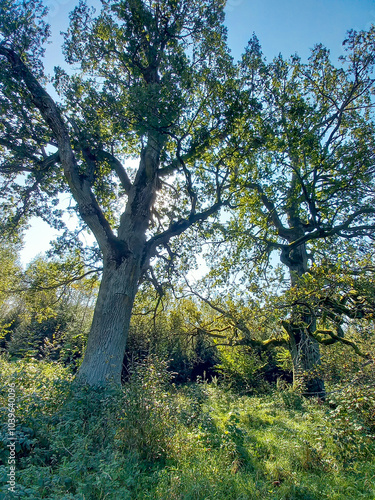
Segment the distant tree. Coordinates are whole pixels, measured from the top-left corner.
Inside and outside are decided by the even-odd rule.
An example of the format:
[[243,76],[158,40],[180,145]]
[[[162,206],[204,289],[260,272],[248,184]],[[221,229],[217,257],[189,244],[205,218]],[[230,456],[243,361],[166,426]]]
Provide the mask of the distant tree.
[[21,243],[7,243],[1,242],[0,250],[0,350],[14,356],[30,356],[58,360],[75,367],[81,358],[86,340],[98,286],[98,277],[95,271],[85,272],[85,267],[79,255],[63,259],[48,259],[44,257],[36,257],[24,270],[19,261],[19,254]]
[[[237,205],[228,224],[223,224],[219,235],[231,242],[212,252],[222,259],[213,275],[219,280],[224,276],[239,272],[238,282],[256,294],[255,275],[264,287],[270,287],[270,280],[278,286],[275,298],[289,288],[287,316],[282,323],[293,361],[295,384],[302,384],[308,393],[324,394],[324,384],[314,369],[320,362],[319,341],[334,342],[344,337],[342,328],[339,336],[332,330],[322,337],[317,330],[317,320],[330,309],[331,321],[336,315],[336,328],[340,328],[340,320],[354,297],[349,290],[338,293],[337,287],[331,297],[316,289],[307,301],[306,281],[317,265],[329,275],[329,269],[324,267],[326,261],[336,262],[340,252],[344,254],[350,246],[357,260],[362,250],[375,239],[375,165],[374,144],[375,140],[374,105],[375,27],[366,32],[350,32],[344,44],[345,55],[341,57],[341,65],[338,69],[330,62],[329,51],[319,44],[314,48],[308,62],[304,64],[296,55],[287,61],[280,56],[268,64],[264,61],[259,43],[255,36],[250,41],[241,63],[242,102],[243,112],[232,138],[236,146],[232,182]],[[272,269],[277,261],[277,257],[289,274],[285,278],[281,268],[272,276]],[[346,276],[350,275],[351,262],[347,265]],[[319,307],[311,307],[311,297]],[[348,307],[345,312],[350,316],[352,309]],[[374,306],[373,299],[366,306]]]
[[[152,275],[151,266],[158,256],[168,260],[169,241],[195,224],[203,223],[229,202],[225,193],[229,170],[223,166],[223,158],[235,106],[232,62],[225,44],[225,30],[222,25],[224,0],[103,0],[102,10],[98,15],[82,1],[72,12],[63,50],[66,60],[75,68],[70,75],[57,67],[53,80],[61,101],[56,102],[46,90],[47,80],[42,67],[43,48],[50,31],[42,19],[46,12],[39,0],[24,1],[0,0],[0,130],[3,230],[11,229],[36,214],[57,228],[62,228],[61,211],[57,208],[59,192],[70,192],[75,202],[75,209],[82,222],[95,236],[103,264],[102,279],[84,359],[78,374],[78,381],[94,385],[119,382],[133,304],[140,281]],[[126,167],[127,159],[139,157],[139,167],[133,171]],[[61,240],[62,245],[74,245],[74,238]]]
[[75,369],[79,360],[81,360],[88,333],[98,286],[98,278],[95,272],[84,272],[84,265],[79,256],[62,259],[52,259],[48,260],[44,257],[38,257],[31,262],[22,274],[18,289],[14,292],[20,296],[20,309],[12,335],[7,345],[7,349],[10,354],[20,356],[27,354],[40,358],[46,358],[61,361]]
[[21,279],[22,272],[22,268],[19,261],[19,256],[20,242],[0,242],[0,349],[4,349],[6,342],[9,338],[11,329],[13,322],[11,311],[18,307],[18,300],[14,293],[9,293],[9,291],[18,287]]

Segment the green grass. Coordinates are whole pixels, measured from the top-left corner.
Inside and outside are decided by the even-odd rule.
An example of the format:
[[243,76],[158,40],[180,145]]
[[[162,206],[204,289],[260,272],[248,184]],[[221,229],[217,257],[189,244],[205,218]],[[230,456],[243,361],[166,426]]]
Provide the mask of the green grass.
[[124,388],[106,392],[72,388],[70,373],[57,364],[22,360],[12,363],[0,357],[0,373],[3,381],[0,394],[1,422],[7,422],[7,385],[12,381],[16,383],[18,449],[17,454],[17,495],[7,496],[6,479],[8,455],[6,425],[1,428],[0,444],[0,498],[115,500],[137,499],[162,500],[264,499],[268,500],[321,499],[339,500],[362,499],[375,500],[375,458],[373,409],[375,396],[369,389],[365,394],[349,393],[338,396],[335,405],[304,400],[289,390],[262,397],[241,397],[215,384],[194,384],[177,388],[172,385],[164,364],[154,359],[143,365]]

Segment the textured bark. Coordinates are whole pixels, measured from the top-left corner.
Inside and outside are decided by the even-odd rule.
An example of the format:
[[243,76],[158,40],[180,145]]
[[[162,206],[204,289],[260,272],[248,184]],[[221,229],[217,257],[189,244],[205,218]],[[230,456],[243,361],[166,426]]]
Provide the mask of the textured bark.
[[161,144],[151,135],[147,145],[143,150],[137,175],[133,185],[129,189],[127,205],[121,219],[118,235],[117,246],[111,245],[111,251],[104,252],[103,275],[95,308],[93,320],[83,361],[77,376],[77,381],[94,386],[106,385],[110,383],[120,384],[121,380],[121,374],[132,310],[140,279],[148,258],[146,250],[146,232],[148,228],[150,217],[150,211],[155,197]]
[[92,324],[83,361],[77,376],[77,381],[95,386],[106,385],[111,382],[117,384],[121,383],[121,373],[131,315],[135,296],[137,291],[140,274],[140,266],[139,259],[128,258],[119,267],[112,265],[105,268],[103,274],[96,305]]
[[[316,372],[321,362],[319,342],[310,335],[316,330],[316,323],[315,319],[309,312],[302,309],[294,311],[292,318],[286,327],[290,341],[290,351],[292,356],[293,366],[293,383],[294,387],[298,388],[306,395],[325,397],[325,389],[324,382]],[[282,262],[288,266],[292,286],[297,286],[299,278],[308,271],[308,258],[305,243],[302,243],[287,254],[281,255]],[[302,235],[296,233],[293,238],[294,241]]]
[[324,381],[315,373],[321,362],[319,343],[309,335],[309,330],[316,329],[314,325],[307,326],[307,323],[312,318],[304,317],[305,327],[300,324],[289,325],[288,331],[290,340],[290,347],[293,364],[293,383],[294,387],[300,389],[306,395],[324,397],[325,393]]

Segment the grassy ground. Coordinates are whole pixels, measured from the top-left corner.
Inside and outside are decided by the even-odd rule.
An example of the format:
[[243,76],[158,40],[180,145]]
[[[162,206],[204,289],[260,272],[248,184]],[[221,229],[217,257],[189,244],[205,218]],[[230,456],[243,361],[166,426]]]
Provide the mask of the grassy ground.
[[[69,372],[56,364],[24,361],[12,362],[0,357],[1,390],[0,401],[2,426],[0,440],[0,498],[116,500],[129,499],[193,500],[226,499],[328,500],[375,499],[375,448],[374,444],[375,420],[375,395],[373,389],[365,388],[340,392],[331,403],[307,401],[289,390],[279,391],[263,397],[240,397],[214,383],[201,383],[177,388],[171,385],[164,364],[155,360],[143,365],[124,388],[107,393],[92,390],[72,388]],[[7,493],[7,481],[9,449],[7,445],[8,386],[15,382],[17,409],[17,455],[16,494]]]

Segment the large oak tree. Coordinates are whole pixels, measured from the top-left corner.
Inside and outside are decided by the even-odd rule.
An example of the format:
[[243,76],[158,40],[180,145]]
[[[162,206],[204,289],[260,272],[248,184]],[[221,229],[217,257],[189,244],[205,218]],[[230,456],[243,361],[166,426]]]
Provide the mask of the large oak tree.
[[[245,239],[249,238],[250,248],[257,242],[257,258],[266,262],[273,251],[278,251],[281,263],[288,269],[291,290],[295,295],[304,286],[306,273],[313,273],[315,265],[323,265],[327,258],[340,253],[340,247],[348,240],[358,249],[375,236],[374,178],[375,170],[374,144],[375,132],[373,110],[375,48],[373,27],[369,32],[350,32],[344,44],[346,51],[338,68],[330,62],[329,51],[319,44],[315,47],[308,62],[303,64],[297,56],[287,61],[279,57],[269,64],[264,63],[256,40],[252,40],[242,60],[242,72],[245,98],[248,103],[239,135],[244,138],[240,146],[242,160],[239,175],[246,190],[239,197],[240,208],[233,225],[238,228],[242,247]],[[312,371],[320,361],[319,344],[320,338],[317,334],[317,310],[307,306],[307,302],[295,300],[288,320],[283,322],[293,360],[295,381],[304,381],[307,392],[320,393],[324,391],[323,382]],[[260,106],[258,120],[246,120],[246,115],[250,118],[255,101]]]
[[[256,296],[265,309],[267,301],[254,286],[256,280],[263,280],[261,287],[267,288],[277,277],[278,288],[272,302],[286,312],[279,334],[265,342],[255,342],[253,333],[232,313],[216,303],[214,307],[245,333],[244,343],[263,348],[284,343],[289,347],[293,360],[295,384],[303,386],[308,393],[324,394],[324,384],[315,369],[320,362],[319,343],[332,343],[340,341],[356,347],[344,337],[344,318],[358,318],[358,297],[368,315],[373,308],[373,297],[358,290],[347,290],[347,285],[359,271],[365,280],[373,271],[373,267],[360,268],[371,248],[375,235],[375,154],[374,100],[375,31],[373,26],[368,32],[350,32],[344,44],[345,51],[337,68],[331,61],[328,50],[319,44],[315,47],[308,62],[303,64],[297,55],[286,61],[281,55],[268,64],[264,59],[256,36],[250,41],[240,66],[241,103],[242,113],[232,137],[235,152],[232,158],[232,186],[235,193],[236,207],[229,222],[222,225],[218,240],[221,249],[214,249],[220,261],[211,274],[223,286],[223,277],[238,274],[238,286],[249,289],[250,303]],[[324,286],[324,275],[328,281],[333,272],[335,276],[343,274],[341,293],[336,285]],[[280,262],[288,274],[274,274],[271,269]],[[331,321],[328,329],[322,319]]]
[[[0,0],[0,130],[3,230],[10,230],[34,215],[40,216],[58,228],[62,226],[61,213],[57,205],[59,192],[71,192],[79,218],[95,237],[103,264],[101,283],[84,359],[77,380],[93,385],[119,382],[132,307],[140,283],[151,270],[152,263],[158,255],[168,260],[169,241],[192,226],[206,221],[228,202],[226,193],[228,172],[223,163],[233,109],[233,68],[225,43],[225,30],[222,25],[224,1],[220,0],[103,0],[99,15],[81,1],[72,13],[63,49],[66,60],[73,68],[68,73],[57,67],[53,80],[60,99],[53,98],[42,66],[43,47],[50,32],[43,19],[46,12],[39,0],[24,2]],[[127,158],[140,158],[136,170],[127,169]]]

